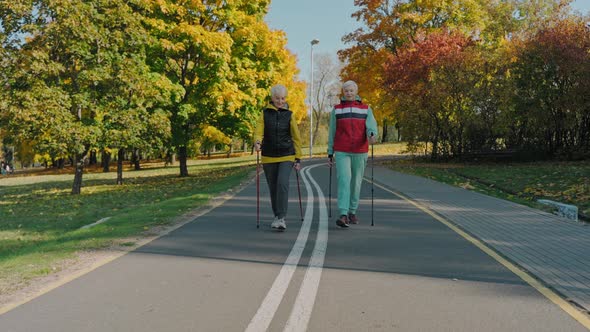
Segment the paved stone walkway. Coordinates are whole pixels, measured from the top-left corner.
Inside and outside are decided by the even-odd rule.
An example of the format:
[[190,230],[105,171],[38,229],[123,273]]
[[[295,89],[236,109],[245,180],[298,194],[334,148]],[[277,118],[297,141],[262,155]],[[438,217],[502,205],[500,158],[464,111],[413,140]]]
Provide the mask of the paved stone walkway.
[[[399,173],[382,167],[374,167],[374,181],[398,192],[402,193],[445,218],[480,240],[534,276],[588,313],[590,309],[590,227],[587,223],[570,221],[539,210],[423,178]],[[369,166],[366,173],[370,175]]]

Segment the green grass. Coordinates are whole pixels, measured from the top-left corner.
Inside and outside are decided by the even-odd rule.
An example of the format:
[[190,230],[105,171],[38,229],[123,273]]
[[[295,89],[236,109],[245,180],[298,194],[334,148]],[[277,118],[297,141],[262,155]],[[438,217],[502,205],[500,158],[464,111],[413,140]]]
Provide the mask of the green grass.
[[554,162],[510,163],[504,164],[496,163],[474,164],[450,163],[432,163],[409,160],[399,160],[391,162],[387,162],[387,166],[395,170],[425,177],[449,184],[480,192],[537,208],[548,210],[552,209],[535,202],[541,198],[549,199],[578,206],[580,213],[586,216],[590,216],[590,162]]
[[[374,145],[373,152],[375,156],[398,154],[402,154],[407,153],[407,145],[403,141],[398,143],[378,143]],[[313,149],[313,153],[314,157],[327,157],[327,145],[314,145]],[[302,154],[306,159],[309,155],[309,147],[302,147]],[[371,153],[371,149],[369,147],[369,157]]]
[[[158,167],[136,171],[124,171],[124,185],[115,185],[116,173],[84,173],[82,193],[78,195],[70,195],[73,178],[73,174],[55,174],[5,177],[0,179],[0,293],[13,290],[32,278],[60,270],[64,260],[74,258],[77,252],[105,248],[116,244],[123,247],[133,246],[134,242],[120,240],[133,236],[144,234],[154,227],[170,224],[179,216],[205,203],[215,195],[239,184],[254,170],[253,156],[236,158],[201,161],[191,161],[189,168],[190,177],[180,178],[177,164],[173,167]],[[111,217],[107,222],[88,229],[79,229],[106,217]]]

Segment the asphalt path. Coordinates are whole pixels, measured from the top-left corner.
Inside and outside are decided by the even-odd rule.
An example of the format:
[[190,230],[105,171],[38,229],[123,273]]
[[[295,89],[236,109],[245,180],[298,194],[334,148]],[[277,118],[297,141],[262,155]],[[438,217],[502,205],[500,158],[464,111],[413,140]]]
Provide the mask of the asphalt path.
[[[302,208],[300,212],[297,178],[294,172],[291,177],[290,202],[286,232],[277,232],[270,228],[272,216],[268,191],[264,176],[260,177],[260,228],[256,227],[256,185],[253,181],[225,203],[176,230],[84,275],[11,310],[0,316],[0,331],[127,331],[456,331],[587,331],[584,327],[506,268],[446,226],[389,191],[374,186],[374,208],[371,210],[371,183],[363,183],[361,207],[358,212],[361,223],[344,230],[336,226],[336,200],[328,201],[329,168],[319,161],[305,163],[299,174]],[[337,190],[334,175],[332,193],[335,197]],[[329,218],[330,204],[333,215]]]

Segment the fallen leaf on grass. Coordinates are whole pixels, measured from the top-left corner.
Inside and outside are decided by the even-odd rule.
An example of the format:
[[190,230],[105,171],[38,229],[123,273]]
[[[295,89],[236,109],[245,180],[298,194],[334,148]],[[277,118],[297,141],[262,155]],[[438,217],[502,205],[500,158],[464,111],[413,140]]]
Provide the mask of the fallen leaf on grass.
[[474,185],[473,187],[469,182],[465,183],[460,184],[460,187],[464,189],[471,190],[475,189]]

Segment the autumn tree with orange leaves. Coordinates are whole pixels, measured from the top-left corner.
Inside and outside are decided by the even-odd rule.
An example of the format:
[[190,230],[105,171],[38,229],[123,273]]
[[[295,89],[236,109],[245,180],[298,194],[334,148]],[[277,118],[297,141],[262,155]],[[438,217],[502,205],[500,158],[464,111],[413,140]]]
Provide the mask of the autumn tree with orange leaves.
[[[485,151],[509,150],[526,151],[532,142],[555,155],[555,147],[564,148],[563,142],[570,142],[569,146],[587,146],[588,138],[583,134],[587,120],[581,111],[587,108],[587,104],[572,92],[587,88],[586,69],[588,49],[584,42],[588,34],[587,27],[566,28],[575,17],[570,10],[568,0],[515,1],[451,0],[436,1],[432,0],[356,0],[359,10],[353,15],[366,26],[342,38],[350,47],[338,53],[347,66],[342,71],[343,78],[356,80],[367,100],[374,106],[377,119],[386,128],[388,122],[399,124],[404,138],[414,150],[426,142],[432,159],[444,159],[468,155]],[[557,61],[549,53],[560,49],[577,54]],[[553,126],[538,120],[533,126],[528,118],[533,115],[552,120]],[[557,98],[556,85],[566,97]],[[536,113],[529,109],[535,105],[539,106]],[[564,130],[565,124],[576,127]],[[514,92],[524,92],[518,97]]]
[[397,111],[393,114],[404,123],[408,143],[430,142],[433,159],[461,154],[469,144],[469,130],[475,126],[475,118],[473,100],[471,93],[474,85],[478,84],[478,77],[472,69],[478,65],[478,52],[473,41],[460,33],[441,32],[431,34],[415,44],[412,49],[406,49],[397,56],[391,56],[385,65],[384,83],[387,91],[398,100],[398,110],[412,109],[412,112]]

